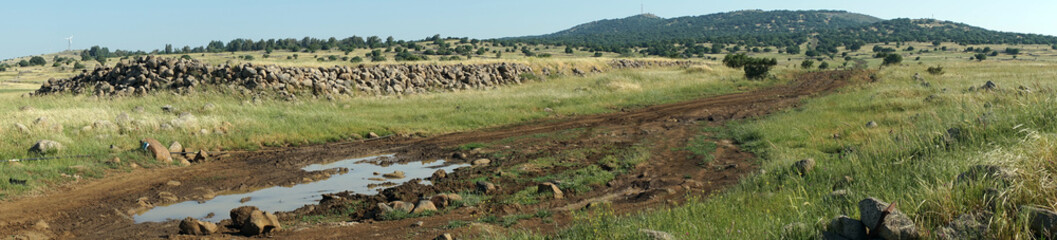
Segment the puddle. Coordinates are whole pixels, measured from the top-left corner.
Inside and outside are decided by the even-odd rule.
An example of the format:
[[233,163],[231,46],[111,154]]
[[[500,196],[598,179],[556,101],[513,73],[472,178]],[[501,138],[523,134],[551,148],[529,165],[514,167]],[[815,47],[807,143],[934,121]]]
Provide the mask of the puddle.
[[[316,164],[305,167],[304,171],[316,171],[343,167],[350,170],[344,174],[336,174],[325,180],[301,184],[290,187],[278,186],[241,194],[221,195],[202,203],[195,201],[188,201],[166,206],[159,206],[134,217],[136,223],[176,220],[190,217],[205,221],[218,222],[229,217],[229,210],[241,206],[255,206],[267,212],[294,210],[308,204],[317,204],[322,198],[322,194],[346,191],[364,194],[375,194],[386,187],[370,188],[368,184],[380,184],[386,182],[401,184],[415,178],[425,178],[431,176],[438,168],[449,172],[466,164],[446,165],[444,160],[416,162],[383,166],[367,163],[369,161],[394,155],[384,155],[361,158],[349,159],[327,164]],[[403,171],[406,176],[400,179],[386,179],[378,181],[382,176],[373,175],[374,171],[380,174],[390,173],[397,170]],[[250,201],[239,202],[249,196]],[[423,184],[429,184],[429,180],[423,180]],[[212,212],[214,216],[206,218]]]

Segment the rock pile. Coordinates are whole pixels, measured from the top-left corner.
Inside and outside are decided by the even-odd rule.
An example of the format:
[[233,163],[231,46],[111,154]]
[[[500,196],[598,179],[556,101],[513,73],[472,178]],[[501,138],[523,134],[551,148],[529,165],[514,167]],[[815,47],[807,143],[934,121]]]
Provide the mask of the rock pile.
[[[317,96],[330,98],[342,95],[399,95],[468,89],[483,89],[521,83],[524,75],[536,75],[528,65],[513,63],[465,64],[445,65],[422,64],[339,66],[326,68],[263,66],[248,64],[214,66],[196,60],[163,58],[151,56],[145,56],[117,63],[115,67],[97,68],[91,71],[83,70],[80,75],[67,79],[49,79],[32,95],[43,95],[65,93],[104,96],[139,96],[160,91],[171,91],[179,94],[211,90],[252,95],[275,95],[289,100],[301,96]],[[690,65],[690,61],[632,60],[620,59],[609,63],[614,68],[631,68]]]

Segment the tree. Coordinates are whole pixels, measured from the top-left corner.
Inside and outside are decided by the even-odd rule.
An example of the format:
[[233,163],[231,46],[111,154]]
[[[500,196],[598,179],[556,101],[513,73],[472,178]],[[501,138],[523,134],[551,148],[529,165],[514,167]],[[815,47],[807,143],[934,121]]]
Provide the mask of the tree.
[[941,47],[942,42],[938,40],[932,42],[933,46],[939,47],[940,45]]
[[33,66],[42,66],[46,64],[47,63],[45,59],[43,57],[39,56],[34,56],[29,60],[29,64]]
[[350,59],[352,60],[349,60],[353,63],[359,63],[363,61],[363,58],[359,56],[356,56]]
[[173,48],[171,44],[166,44],[164,50],[164,54],[171,54],[173,52]]
[[981,61],[986,60],[987,56],[986,54],[982,53],[978,53],[974,55],[974,56],[977,61]]
[[887,56],[885,56],[883,61],[883,65],[887,65],[898,64],[902,62],[903,58],[901,55],[897,54],[887,54]]
[[823,70],[828,69],[829,67],[829,63],[827,62],[821,62],[818,67],[818,69]]
[[744,54],[727,54],[723,60],[723,64],[728,67],[735,68],[744,68],[746,78],[751,79],[760,79],[766,76],[767,72],[774,66],[777,65],[777,60],[773,58],[770,59],[749,57]]
[[18,62],[18,66],[21,67],[27,67],[32,65],[28,62],[30,61],[24,60],[22,60]]
[[593,57],[602,57],[603,55],[603,53],[601,52],[595,52],[593,55]]
[[574,51],[571,47],[567,46],[566,46],[565,50],[564,50],[566,54],[573,54],[574,52]]
[[1020,53],[1020,49],[1016,48],[1006,48],[1004,51],[1004,53],[1011,55],[1018,55]]
[[804,60],[801,64],[801,67],[805,69],[807,69],[813,67],[814,63],[815,62],[809,59],[808,60]]

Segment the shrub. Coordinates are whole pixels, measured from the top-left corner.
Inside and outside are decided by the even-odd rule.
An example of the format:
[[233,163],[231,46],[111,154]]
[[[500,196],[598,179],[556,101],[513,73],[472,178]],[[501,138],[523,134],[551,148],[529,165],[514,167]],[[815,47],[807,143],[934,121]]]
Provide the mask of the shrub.
[[805,69],[806,69],[810,68],[814,66],[814,61],[813,61],[809,59],[808,60],[804,60],[801,64],[801,67]]
[[934,66],[936,67],[928,67],[927,70],[928,73],[934,75],[942,75],[944,72],[943,67],[939,66]]
[[902,62],[903,58],[901,55],[897,54],[887,54],[887,56],[885,56],[883,61],[883,65],[887,65],[898,64]]
[[600,52],[596,52],[592,55],[595,57],[602,57],[603,55],[604,54]]

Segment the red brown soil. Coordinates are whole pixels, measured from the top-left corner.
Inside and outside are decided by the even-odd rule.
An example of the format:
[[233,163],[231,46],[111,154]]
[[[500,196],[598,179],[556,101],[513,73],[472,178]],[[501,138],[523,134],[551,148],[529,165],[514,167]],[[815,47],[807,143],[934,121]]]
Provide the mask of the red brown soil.
[[[459,208],[433,216],[391,221],[370,220],[372,209],[365,209],[346,217],[360,223],[341,226],[334,224],[291,224],[271,237],[301,239],[429,239],[446,232],[464,238],[505,231],[503,226],[477,223],[453,229],[443,227],[453,220],[472,222],[486,215],[500,216],[518,213],[530,214],[545,208],[554,214],[549,222],[534,218],[518,222],[514,227],[551,234],[574,221],[570,210],[578,210],[590,202],[606,201],[616,213],[628,213],[680,204],[690,196],[704,196],[732,185],[756,170],[753,154],[742,151],[729,141],[716,141],[720,146],[707,166],[700,166],[700,159],[683,150],[691,139],[702,134],[701,125],[720,126],[728,120],[758,117],[779,110],[797,106],[804,98],[832,91],[852,81],[863,79],[865,72],[831,71],[801,74],[788,84],[749,92],[723,95],[689,101],[605,114],[559,118],[508,126],[422,138],[414,137],[395,137],[371,141],[345,142],[234,153],[216,160],[190,166],[135,170],[127,173],[111,173],[104,178],[67,185],[37,196],[30,196],[0,203],[0,235],[30,238],[85,239],[134,239],[167,238],[193,239],[198,237],[178,235],[178,221],[135,224],[131,217],[135,212],[148,209],[144,204],[157,205],[174,203],[159,197],[159,192],[173,193],[181,201],[206,199],[219,192],[244,191],[280,185],[289,185],[308,180],[326,178],[325,173],[300,171],[306,165],[384,153],[397,153],[397,159],[404,161],[450,157],[459,145],[471,143],[487,143],[508,140],[470,153],[470,159],[496,152],[504,152],[509,156],[495,159],[490,166],[460,169],[432,185],[409,183],[388,189],[382,194],[370,197],[345,193],[338,195],[371,203],[396,200],[410,201],[439,192],[457,192],[474,189],[470,179],[484,176],[501,187],[493,199],[501,199],[535,183],[496,176],[499,169],[507,169],[548,154],[579,149],[647,147],[651,154],[649,160],[612,181],[587,193],[566,193],[566,199],[550,199],[529,206],[505,205],[490,201],[474,207]],[[319,205],[279,214],[283,222],[292,223],[302,216],[323,212],[348,202],[325,200]],[[210,237],[228,239],[241,237],[226,230]],[[588,154],[586,158],[569,160],[590,163],[601,157]],[[564,134],[562,138],[530,137],[537,134]],[[564,169],[544,169],[539,174],[553,173]],[[415,221],[423,221],[423,227],[411,227]],[[179,181],[179,186],[169,185],[168,181]],[[36,224],[43,221],[47,227]]]

